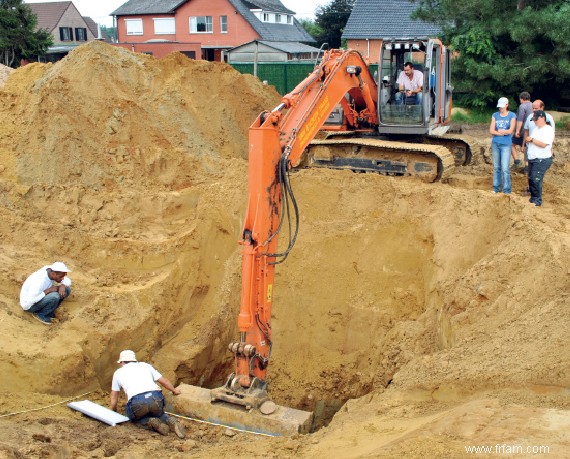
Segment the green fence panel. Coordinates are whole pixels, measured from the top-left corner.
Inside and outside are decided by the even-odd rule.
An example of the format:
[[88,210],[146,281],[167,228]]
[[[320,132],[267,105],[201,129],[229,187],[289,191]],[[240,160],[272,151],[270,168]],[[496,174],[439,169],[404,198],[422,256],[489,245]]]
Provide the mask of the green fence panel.
[[[268,84],[273,85],[280,94],[284,95],[290,92],[314,70],[314,62],[308,63],[289,62],[285,63],[259,63],[257,66],[257,76],[262,81],[267,81]],[[251,63],[233,63],[229,64],[242,74],[254,74],[254,65]],[[378,65],[374,64],[369,67],[372,74],[377,71]]]

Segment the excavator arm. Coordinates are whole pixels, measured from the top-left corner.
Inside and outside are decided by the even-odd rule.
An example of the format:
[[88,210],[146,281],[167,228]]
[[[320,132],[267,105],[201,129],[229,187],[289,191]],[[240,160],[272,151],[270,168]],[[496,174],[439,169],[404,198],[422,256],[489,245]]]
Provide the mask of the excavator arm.
[[288,179],[288,171],[300,163],[303,152],[327,119],[336,104],[346,102],[345,95],[349,93],[352,104],[346,118],[352,129],[368,129],[378,124],[376,84],[360,54],[355,51],[332,50],[326,52],[321,62],[310,75],[290,93],[283,97],[281,104],[270,112],[262,112],[250,128],[249,141],[248,203],[243,231],[241,308],[238,317],[239,341],[230,344],[228,349],[235,354],[235,372],[229,376],[225,386],[212,391],[212,398],[255,409],[268,400],[266,374],[271,352],[271,314],[275,266],[286,258],[295,241],[296,234],[289,233],[289,245],[280,252],[278,247],[279,235],[284,226],[285,217],[295,214],[295,224],[298,225],[298,211]]

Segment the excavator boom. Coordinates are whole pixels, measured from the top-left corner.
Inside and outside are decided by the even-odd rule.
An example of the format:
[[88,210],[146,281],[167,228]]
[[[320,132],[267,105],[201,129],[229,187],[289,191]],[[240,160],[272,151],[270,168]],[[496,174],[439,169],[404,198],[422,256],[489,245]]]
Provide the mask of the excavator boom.
[[[290,236],[288,246],[280,252],[278,243],[285,216],[295,213],[298,226],[298,211],[288,180],[288,172],[300,162],[303,152],[325,122],[333,109],[348,93],[355,103],[349,117],[353,127],[369,130],[378,123],[376,85],[362,56],[356,51],[331,50],[325,53],[321,62],[308,77],[291,92],[282,98],[281,104],[272,111],[261,113],[249,129],[248,203],[242,236],[242,286],[238,322],[239,340],[229,344],[228,348],[235,356],[235,371],[228,377],[224,386],[211,390],[209,398],[205,396],[205,389],[181,385],[182,394],[175,399],[176,407],[179,411],[226,424],[277,434],[290,434],[296,432],[308,432],[312,425],[312,413],[275,405],[269,398],[266,374],[272,348],[271,318],[275,265],[285,260],[295,241],[296,234]],[[215,409],[207,404],[215,403]]]

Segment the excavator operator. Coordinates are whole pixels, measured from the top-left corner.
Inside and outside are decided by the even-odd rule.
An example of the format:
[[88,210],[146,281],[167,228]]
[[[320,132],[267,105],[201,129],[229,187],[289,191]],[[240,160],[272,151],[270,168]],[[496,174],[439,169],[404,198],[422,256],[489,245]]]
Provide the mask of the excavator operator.
[[399,85],[399,92],[397,92],[395,97],[396,105],[422,105],[423,72],[416,70],[411,62],[406,62],[404,65],[404,69],[400,74],[397,80],[397,84]]

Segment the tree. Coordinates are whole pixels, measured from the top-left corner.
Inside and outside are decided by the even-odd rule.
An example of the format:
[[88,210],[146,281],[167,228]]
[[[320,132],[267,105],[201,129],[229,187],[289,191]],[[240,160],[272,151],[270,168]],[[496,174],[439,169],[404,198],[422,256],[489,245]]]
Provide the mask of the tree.
[[355,0],[333,0],[324,6],[317,7],[315,14],[315,24],[319,27],[320,31],[315,37],[319,46],[327,42],[330,48],[341,48],[341,37],[345,26],[352,11]]
[[453,62],[453,81],[457,92],[462,93],[462,102],[473,107],[486,107],[502,95],[518,101],[518,94],[524,90],[529,91],[534,99],[543,99],[549,106],[570,100],[570,0],[479,0],[417,0],[418,9],[413,17],[440,25],[443,31],[442,41],[448,44],[456,56]]
[[309,19],[301,19],[299,22],[305,31],[310,34],[314,39],[323,33],[322,29],[313,21]]
[[52,37],[47,30],[36,30],[37,18],[32,12],[29,6],[23,3],[23,0],[0,0],[0,62],[8,66],[17,66],[22,58],[28,59],[45,53],[53,43]]

